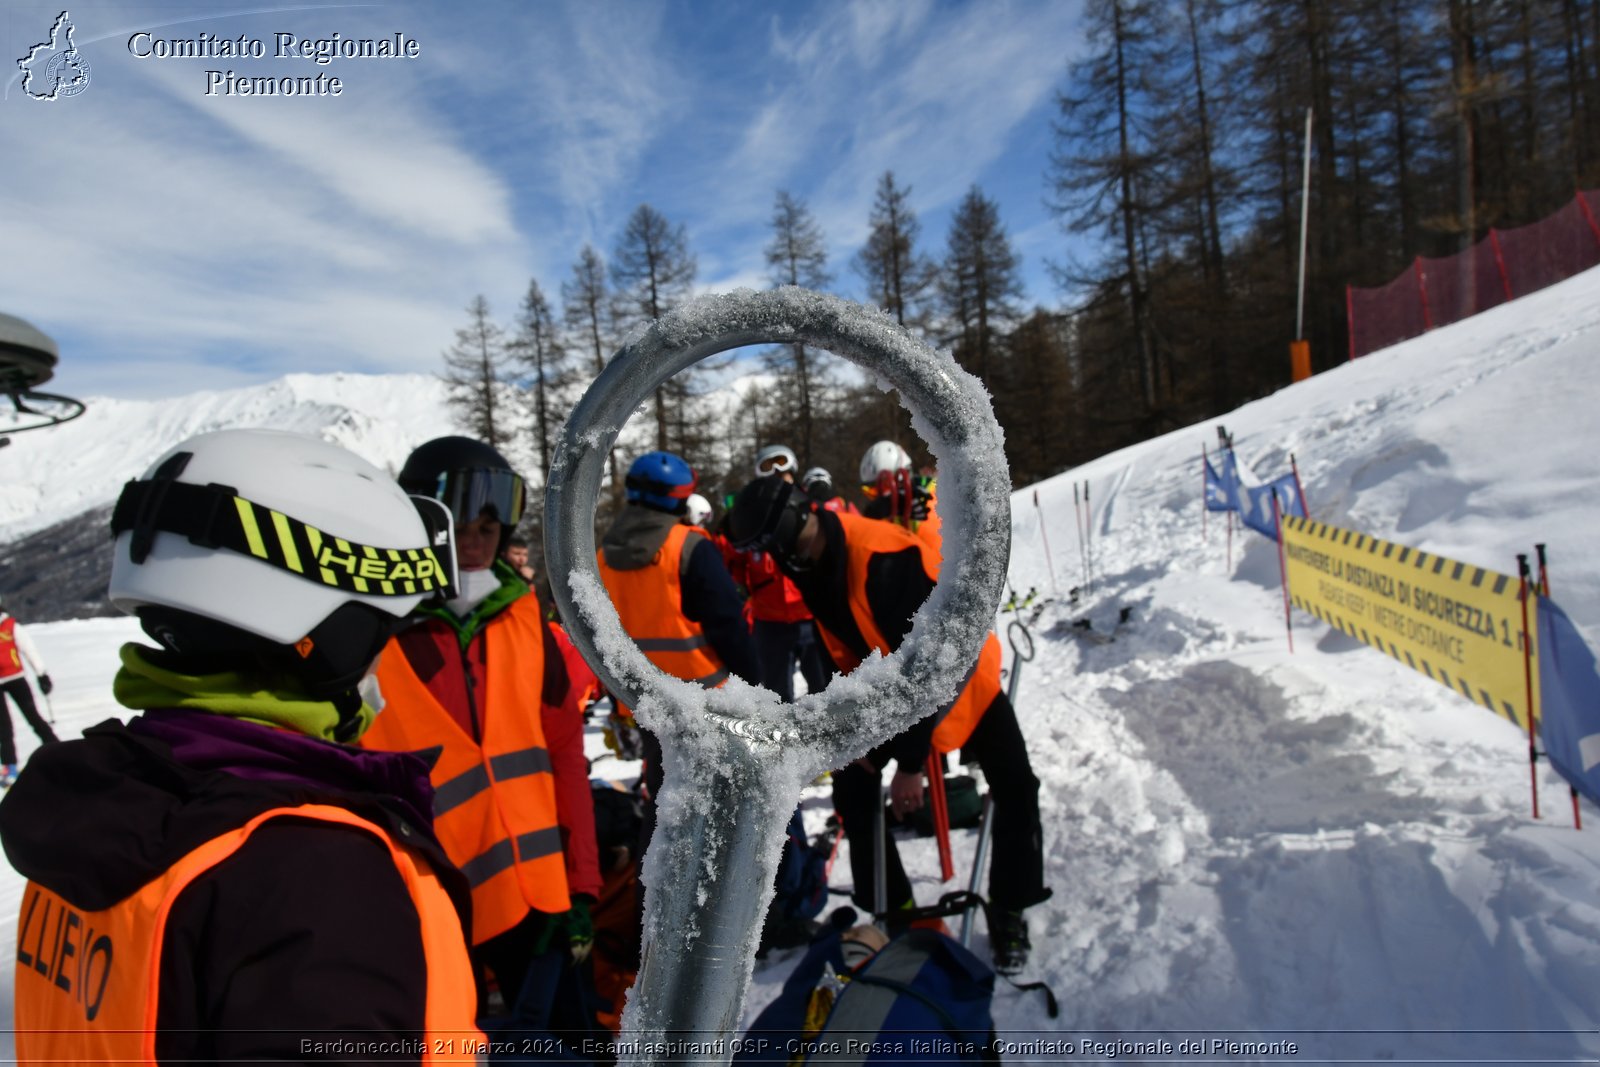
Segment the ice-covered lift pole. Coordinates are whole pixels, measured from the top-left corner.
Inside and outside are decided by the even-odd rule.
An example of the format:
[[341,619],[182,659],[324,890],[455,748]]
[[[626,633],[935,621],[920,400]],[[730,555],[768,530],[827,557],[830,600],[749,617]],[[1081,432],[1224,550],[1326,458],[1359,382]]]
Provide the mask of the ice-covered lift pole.
[[[747,290],[698,300],[660,319],[616,356],[573,409],[554,457],[546,493],[546,553],[552,592],[574,642],[605,683],[663,743],[665,781],[643,874],[647,896],[642,966],[624,1015],[620,1059],[630,1063],[728,1062],[787,822],[805,784],[823,770],[844,765],[951,700],[976,660],[1000,599],[1009,559],[1010,487],[999,430],[986,391],[948,356],[928,349],[878,310],[793,287],[759,293]],[[629,416],[670,376],[716,353],[744,346],[793,343],[828,349],[866,369],[900,394],[939,462],[944,556],[937,588],[913,619],[913,629],[894,657],[870,659],[852,674],[791,705],[737,680],[711,691],[664,675],[627,637],[597,575],[593,517],[608,453]]]

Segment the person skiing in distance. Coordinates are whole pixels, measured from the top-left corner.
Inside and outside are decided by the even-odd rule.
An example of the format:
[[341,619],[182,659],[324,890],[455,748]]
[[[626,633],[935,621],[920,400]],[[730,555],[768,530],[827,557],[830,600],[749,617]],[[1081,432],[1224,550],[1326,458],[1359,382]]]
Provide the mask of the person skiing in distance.
[[24,664],[32,671],[42,695],[47,697],[53,689],[53,684],[36,646],[27,633],[4,607],[4,601],[0,598],[0,695],[0,762],[0,788],[8,787],[16,779],[18,771],[18,757],[9,709],[4,706],[4,697],[14,703],[42,743],[55,742],[57,738],[51,727],[40,714],[27,680]]
[[471,1059],[480,1041],[464,934],[468,888],[432,834],[427,764],[413,755],[363,752],[350,747],[383,707],[367,672],[409,609],[449,586],[449,529],[436,511],[425,513],[385,473],[337,446],[305,436],[266,430],[225,430],[187,438],[124,488],[111,518],[115,542],[108,597],[158,645],[125,644],[112,693],[136,715],[125,724],[113,719],[36,752],[0,805],[0,841],[11,864],[27,879],[19,913],[15,989],[16,1052],[23,1062],[302,1062],[310,1040],[327,1049],[381,1042],[396,1060]]
[[[969,683],[948,713],[930,715],[833,775],[834,801],[849,841],[856,904],[872,909],[876,848],[873,829],[880,805],[882,772],[891,760],[897,765],[889,788],[892,811],[901,819],[924,806],[923,771],[925,760],[958,749],[985,768],[994,804],[995,831],[988,895],[993,908],[991,946],[997,972],[1008,975],[1020,973],[1031,949],[1023,910],[1051,896],[1043,881],[1043,853],[1037,782],[1013,708],[1002,690],[981,690],[987,701],[972,699],[981,691]],[[728,518],[728,537],[736,547],[759,548],[771,554],[795,582],[813,613],[837,668],[847,674],[873,651],[891,655],[910,631],[913,616],[937,583],[933,552],[922,538],[892,523],[819,509],[798,489],[778,479],[758,478],[738,492]],[[884,862],[890,913],[914,906],[911,887],[891,838]]]
[[799,484],[808,497],[820,507],[833,512],[860,513],[854,504],[844,498],[835,488],[830,472],[821,467],[813,467],[806,471]]
[[536,595],[502,556],[524,511],[525,482],[495,448],[470,438],[451,436],[428,441],[411,452],[397,477],[403,489],[439,502],[453,520],[459,588],[448,601],[420,605],[388,645],[377,672],[390,708],[362,741],[369,748],[402,751],[440,750],[430,775],[435,789],[434,814],[439,839],[472,885],[472,953],[475,963],[492,974],[509,1015],[505,1031],[525,1035],[562,1031],[577,1035],[596,1026],[584,965],[593,940],[590,911],[601,885],[578,689],[570,681],[562,648],[546,622]]

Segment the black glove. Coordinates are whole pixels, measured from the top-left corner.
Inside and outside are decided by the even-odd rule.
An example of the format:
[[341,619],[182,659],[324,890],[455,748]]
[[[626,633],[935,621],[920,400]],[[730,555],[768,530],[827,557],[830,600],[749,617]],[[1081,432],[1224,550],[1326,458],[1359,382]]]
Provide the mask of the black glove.
[[38,687],[44,695],[49,695],[53,689],[53,682],[48,674],[39,674],[37,678]]

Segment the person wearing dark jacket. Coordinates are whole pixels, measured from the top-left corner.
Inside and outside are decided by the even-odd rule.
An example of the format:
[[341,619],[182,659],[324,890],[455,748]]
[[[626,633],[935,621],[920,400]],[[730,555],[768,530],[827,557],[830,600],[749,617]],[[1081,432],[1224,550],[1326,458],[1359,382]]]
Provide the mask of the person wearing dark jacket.
[[449,571],[424,516],[387,475],[342,449],[298,434],[230,429],[187,439],[125,488],[115,510],[111,602],[135,615],[159,647],[126,644],[113,691],[119,703],[139,713],[126,726],[113,720],[38,751],[0,804],[0,841],[11,864],[27,878],[18,919],[15,1022],[18,1057],[25,1061],[207,1062],[470,1058],[480,1046],[463,924],[469,907],[465,885],[433,835],[427,762],[415,756],[350,748],[383,707],[367,671],[408,610],[447,585]]
[[421,604],[389,645],[376,672],[390,708],[363,740],[364,747],[402,751],[441,750],[433,769],[435,831],[472,886],[472,956],[493,977],[508,1013],[505,1027],[526,1037],[558,1033],[580,1044],[596,1025],[586,964],[593,939],[590,911],[602,885],[578,689],[570,683],[565,656],[532,590],[502,556],[525,507],[525,485],[499,451],[474,439],[452,436],[427,442],[410,453],[397,478],[403,490],[436,500],[452,513],[460,588],[447,602]]
[[[967,723],[950,722],[964,703],[958,700],[948,716],[931,714],[833,775],[834,800],[849,842],[856,903],[873,909],[876,847],[873,829],[880,812],[883,771],[892,760],[897,765],[889,787],[890,809],[902,820],[924,805],[923,769],[931,753],[957,748],[984,768],[994,802],[995,827],[989,886],[994,926],[989,933],[997,971],[1014,975],[1025,965],[1030,946],[1023,910],[1051,896],[1043,881],[1043,853],[1037,782],[1014,711],[1002,690],[981,708],[967,701]],[[937,564],[926,540],[895,524],[815,507],[802,491],[776,478],[756,479],[739,492],[729,515],[729,538],[735,544],[768,550],[795,581],[816,619],[831,656],[842,673],[849,673],[873,651],[888,655],[897,649],[910,631],[914,614],[936,585]],[[911,887],[891,837],[885,858],[887,905],[892,912],[915,906]],[[936,743],[937,733],[954,729],[960,740],[946,749]]]

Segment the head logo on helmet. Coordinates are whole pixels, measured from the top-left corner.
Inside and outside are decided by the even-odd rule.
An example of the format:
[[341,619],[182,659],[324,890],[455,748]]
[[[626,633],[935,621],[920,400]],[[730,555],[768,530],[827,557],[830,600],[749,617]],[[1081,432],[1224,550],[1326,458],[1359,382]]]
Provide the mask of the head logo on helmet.
[[685,513],[689,497],[693,494],[697,480],[696,474],[686,461],[675,454],[664,451],[652,451],[636,458],[630,466],[625,481],[627,502],[680,516]]

